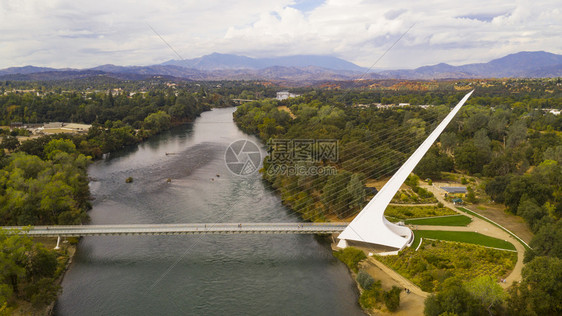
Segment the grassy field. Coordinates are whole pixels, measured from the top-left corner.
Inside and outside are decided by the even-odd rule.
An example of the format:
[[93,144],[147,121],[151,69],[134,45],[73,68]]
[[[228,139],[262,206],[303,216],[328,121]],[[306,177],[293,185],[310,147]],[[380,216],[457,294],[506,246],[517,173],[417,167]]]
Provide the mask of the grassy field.
[[445,207],[431,206],[403,206],[389,205],[385,211],[384,215],[390,217],[402,220],[416,218],[429,217],[436,216],[457,215],[458,213],[450,209]]
[[448,226],[466,226],[471,223],[472,219],[464,215],[453,215],[451,216],[439,217],[433,218],[411,219],[405,221],[406,224],[417,225],[425,225]]
[[415,247],[409,247],[402,251],[396,256],[381,256],[376,258],[417,285],[423,290],[428,292],[439,291],[441,285],[448,277],[460,277],[466,281],[483,275],[488,275],[495,279],[504,278],[515,266],[517,254],[513,252],[492,249],[470,244],[439,241],[424,242],[419,250],[415,252]]
[[516,251],[515,247],[510,243],[506,241],[474,232],[441,231],[419,230],[415,232],[415,239],[412,248],[416,248],[419,243],[419,238],[461,242],[479,245],[489,247]]

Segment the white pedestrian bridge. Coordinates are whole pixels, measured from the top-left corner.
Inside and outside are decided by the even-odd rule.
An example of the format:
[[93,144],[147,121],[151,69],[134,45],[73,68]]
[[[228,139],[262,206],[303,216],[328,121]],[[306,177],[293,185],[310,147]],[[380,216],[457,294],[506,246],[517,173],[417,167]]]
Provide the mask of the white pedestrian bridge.
[[112,225],[89,225],[49,226],[20,227],[11,226],[1,227],[11,231],[17,230],[20,234],[24,234],[35,237],[70,237],[93,236],[116,235],[178,235],[201,234],[325,234],[340,233],[347,227],[348,223],[337,222],[325,223],[312,223],[293,222],[289,223],[197,223],[175,224],[134,224]]

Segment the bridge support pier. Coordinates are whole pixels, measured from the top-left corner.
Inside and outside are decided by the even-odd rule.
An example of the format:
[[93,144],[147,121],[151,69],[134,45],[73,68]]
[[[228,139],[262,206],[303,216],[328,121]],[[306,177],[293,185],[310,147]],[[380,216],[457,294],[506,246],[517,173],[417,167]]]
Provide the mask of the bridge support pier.
[[54,249],[57,250],[61,249],[60,248],[60,241],[61,239],[60,234],[57,238],[57,243]]

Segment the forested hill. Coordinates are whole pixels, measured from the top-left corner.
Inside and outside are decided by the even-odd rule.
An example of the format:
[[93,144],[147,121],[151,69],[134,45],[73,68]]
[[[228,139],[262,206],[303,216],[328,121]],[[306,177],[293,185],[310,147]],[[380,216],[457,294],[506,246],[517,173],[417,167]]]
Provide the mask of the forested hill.
[[[482,198],[490,198],[505,205],[505,211],[521,216],[535,234],[525,257],[528,266],[524,269],[522,284],[511,288],[507,309],[509,313],[525,315],[532,313],[555,314],[561,312],[559,305],[562,293],[558,282],[562,273],[562,117],[540,108],[545,106],[560,109],[562,105],[562,97],[555,97],[537,82],[533,97],[524,93],[513,93],[507,85],[490,93],[478,89],[416,168],[414,172],[422,178],[440,179],[449,170],[482,180]],[[279,192],[284,203],[307,219],[317,221],[346,218],[360,210],[366,203],[364,187],[366,180],[391,176],[464,93],[437,91],[429,93],[405,91],[368,92],[364,91],[346,91],[336,92],[317,91],[284,101],[262,101],[241,105],[234,114],[235,121],[245,131],[257,135],[270,146],[269,150],[274,154],[280,144],[306,140],[337,140],[339,144],[339,160],[333,161],[328,159],[295,163],[300,166],[320,168],[333,167],[337,169],[337,175],[327,175],[319,173],[293,174],[280,172],[274,165],[292,165],[294,161],[280,161],[271,156],[265,160],[263,175]],[[454,300],[454,289],[441,288],[442,294],[436,300],[445,304]],[[374,105],[409,101],[410,106],[386,108]],[[439,307],[433,306],[434,310],[450,310],[446,305]],[[537,301],[541,296],[548,297],[541,306]],[[459,313],[468,310],[468,305],[455,310]],[[554,278],[553,283],[539,281]],[[470,304],[479,304],[465,297]],[[469,203],[475,197],[468,195]]]

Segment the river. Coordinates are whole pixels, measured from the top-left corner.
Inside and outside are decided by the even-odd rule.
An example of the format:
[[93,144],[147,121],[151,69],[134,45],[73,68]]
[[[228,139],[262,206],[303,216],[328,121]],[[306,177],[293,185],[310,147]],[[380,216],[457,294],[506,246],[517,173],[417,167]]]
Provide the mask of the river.
[[[72,264],[62,281],[63,291],[56,304],[55,315],[364,315],[357,303],[357,289],[345,266],[333,257],[328,243],[319,237],[307,235],[186,235],[180,236],[110,236],[81,238]],[[230,173],[225,164],[223,156],[228,145],[237,140],[246,139],[259,143],[257,139],[240,131],[232,121],[233,107],[205,112],[194,123],[175,128],[138,145],[112,154],[110,158],[93,163],[89,168],[91,192],[95,199],[90,214],[92,224],[215,222],[277,222],[300,221],[298,216],[282,206],[279,198],[261,179],[259,174],[243,177]],[[133,177],[133,183],[125,184],[126,177]]]

